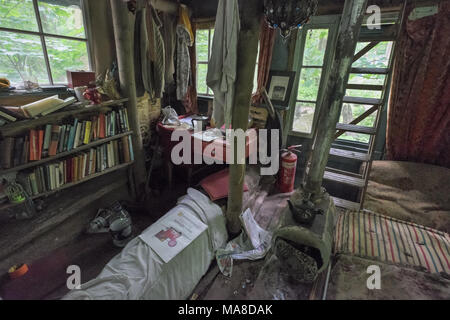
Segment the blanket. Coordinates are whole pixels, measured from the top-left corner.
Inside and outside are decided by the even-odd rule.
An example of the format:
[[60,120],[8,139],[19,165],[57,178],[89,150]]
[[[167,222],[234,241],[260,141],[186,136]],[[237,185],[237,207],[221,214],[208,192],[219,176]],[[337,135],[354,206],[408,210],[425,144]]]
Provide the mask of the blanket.
[[432,165],[417,163],[397,161],[374,161],[372,167],[365,200],[364,207],[369,210],[388,216],[405,221],[411,222],[450,233],[450,169]]

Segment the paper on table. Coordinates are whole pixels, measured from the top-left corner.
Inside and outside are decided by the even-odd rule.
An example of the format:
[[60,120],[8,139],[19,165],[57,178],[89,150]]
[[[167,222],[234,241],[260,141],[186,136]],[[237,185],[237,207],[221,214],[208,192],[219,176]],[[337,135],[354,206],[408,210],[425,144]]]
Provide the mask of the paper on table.
[[165,263],[167,263],[186,247],[204,231],[208,228],[202,221],[190,213],[189,209],[177,206],[145,231],[139,237],[156,252]]

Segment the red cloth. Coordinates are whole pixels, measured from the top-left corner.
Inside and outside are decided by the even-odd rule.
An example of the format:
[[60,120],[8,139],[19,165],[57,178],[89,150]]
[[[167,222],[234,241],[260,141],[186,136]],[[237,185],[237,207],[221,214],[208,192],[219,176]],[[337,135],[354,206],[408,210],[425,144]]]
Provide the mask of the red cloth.
[[[197,114],[198,112],[197,94],[196,85],[197,81],[196,76],[196,48],[195,37],[194,39],[194,43],[189,49],[191,68],[191,80],[185,97],[182,103],[185,108],[187,114]],[[195,24],[192,24],[192,30],[195,36],[196,30]]]
[[[213,174],[207,177],[200,182],[200,184],[202,187],[208,194],[211,200],[214,201],[228,197],[229,181],[229,169],[227,168],[223,170]],[[248,191],[248,187],[244,182],[243,190],[244,192]]]
[[387,160],[393,160],[410,161],[450,167],[450,24],[450,1],[442,1],[439,5],[439,13],[416,20],[409,20],[408,16],[415,6],[409,5],[406,10],[400,38],[396,46],[396,58],[394,64],[394,72],[388,116],[387,139]]
[[267,85],[272,59],[273,48],[275,40],[276,35],[274,29],[270,28],[264,16],[261,23],[260,44],[259,46],[260,48],[258,63],[257,84],[256,93],[252,97],[252,103],[256,105],[260,104],[262,100],[261,90]]

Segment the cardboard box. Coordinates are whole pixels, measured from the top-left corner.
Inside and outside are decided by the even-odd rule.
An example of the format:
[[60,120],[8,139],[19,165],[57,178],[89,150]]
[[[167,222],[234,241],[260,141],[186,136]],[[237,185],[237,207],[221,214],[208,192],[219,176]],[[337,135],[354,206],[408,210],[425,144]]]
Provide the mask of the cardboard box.
[[80,86],[87,86],[90,82],[95,81],[95,72],[72,71],[67,70],[66,73],[67,73],[68,85],[70,88],[74,88]]

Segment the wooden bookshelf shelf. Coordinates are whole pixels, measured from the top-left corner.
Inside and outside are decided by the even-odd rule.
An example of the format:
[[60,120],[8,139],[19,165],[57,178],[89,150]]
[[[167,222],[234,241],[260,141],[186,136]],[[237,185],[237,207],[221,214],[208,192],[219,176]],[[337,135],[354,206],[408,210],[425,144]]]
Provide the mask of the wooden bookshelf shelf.
[[50,123],[56,122],[68,117],[86,113],[102,112],[106,112],[110,110],[110,107],[119,106],[128,101],[128,99],[122,99],[118,100],[113,100],[107,101],[97,105],[84,105],[70,111],[70,105],[68,108],[69,110],[52,113],[48,115],[37,118],[13,122],[4,126],[0,127],[0,137],[6,137],[19,135],[28,129],[38,127]]
[[[132,162],[125,163],[106,169],[101,172],[98,172],[85,177],[78,181],[65,184],[58,188],[47,192],[38,194],[30,197],[34,200],[38,198],[47,197],[51,195],[61,191],[68,188],[81,184],[96,178],[122,169],[124,169],[132,165],[135,161],[130,161]],[[0,214],[4,210],[17,206],[18,204],[11,203],[7,202],[7,203],[0,204]]]
[[128,167],[134,163],[134,161],[118,165],[90,175],[85,177],[82,179],[78,181],[65,184],[58,188],[47,192],[38,194],[31,197],[33,200],[39,198],[48,196],[63,190],[88,181],[90,180],[101,176],[112,172],[118,170]]
[[132,130],[127,132],[123,133],[102,139],[100,139],[90,143],[65,152],[59,153],[54,156],[48,157],[40,160],[29,162],[25,164],[8,169],[0,170],[0,176],[6,174],[17,171],[19,171],[37,166],[59,159],[97,146],[108,142],[114,140],[133,134]]

